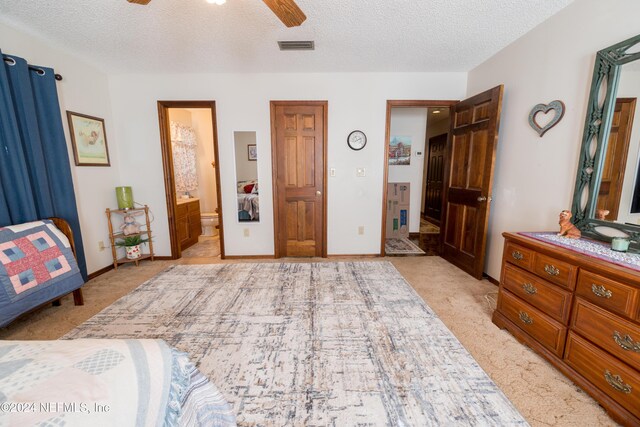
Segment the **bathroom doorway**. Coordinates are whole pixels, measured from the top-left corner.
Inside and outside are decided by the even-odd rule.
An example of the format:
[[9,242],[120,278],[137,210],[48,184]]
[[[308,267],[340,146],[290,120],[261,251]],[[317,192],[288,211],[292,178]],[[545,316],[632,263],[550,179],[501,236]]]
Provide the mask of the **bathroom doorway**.
[[158,105],[164,176],[171,247],[171,258],[213,258],[224,259],[224,240],[219,171],[215,101],[158,101]]

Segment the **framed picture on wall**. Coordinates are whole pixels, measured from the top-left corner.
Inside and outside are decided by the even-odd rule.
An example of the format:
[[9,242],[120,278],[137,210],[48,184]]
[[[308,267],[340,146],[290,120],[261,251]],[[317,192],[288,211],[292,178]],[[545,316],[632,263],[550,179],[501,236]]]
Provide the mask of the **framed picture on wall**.
[[248,155],[248,160],[251,161],[257,161],[257,148],[256,144],[249,144],[247,145]]
[[67,111],[67,116],[68,120],[73,152],[76,166],[110,166],[110,163],[105,130],[103,119],[69,111]]
[[410,165],[411,161],[411,152],[412,138],[408,136],[391,136],[389,143],[389,156],[388,165]]

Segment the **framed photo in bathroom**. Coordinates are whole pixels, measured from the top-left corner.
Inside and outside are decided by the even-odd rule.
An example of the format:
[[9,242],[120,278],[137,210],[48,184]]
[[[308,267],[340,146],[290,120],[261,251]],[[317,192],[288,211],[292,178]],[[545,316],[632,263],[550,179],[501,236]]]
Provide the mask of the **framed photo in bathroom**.
[[74,158],[76,166],[110,166],[105,128],[103,119],[69,111],[67,111],[67,116],[68,120]]
[[257,161],[257,145],[255,144],[248,144],[247,146],[248,156],[248,160],[251,161]]

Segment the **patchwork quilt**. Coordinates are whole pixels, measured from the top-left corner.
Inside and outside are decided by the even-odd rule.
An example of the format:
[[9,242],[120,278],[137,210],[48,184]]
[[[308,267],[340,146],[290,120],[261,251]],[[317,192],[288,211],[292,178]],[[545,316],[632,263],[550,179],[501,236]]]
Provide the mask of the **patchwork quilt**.
[[0,327],[5,326],[21,314],[46,302],[73,291],[84,284],[69,242],[65,236],[49,219],[0,228]]
[[169,347],[163,340],[136,340],[83,339],[50,341],[0,341],[0,426],[183,426],[231,427],[237,425],[231,407],[214,386],[193,365],[186,354]]

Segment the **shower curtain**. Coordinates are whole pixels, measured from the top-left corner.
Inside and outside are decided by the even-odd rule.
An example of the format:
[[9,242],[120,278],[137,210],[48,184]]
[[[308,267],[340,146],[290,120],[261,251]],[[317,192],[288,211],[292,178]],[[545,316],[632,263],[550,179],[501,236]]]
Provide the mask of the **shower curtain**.
[[187,192],[197,190],[198,186],[196,163],[196,155],[197,143],[195,133],[192,128],[173,121],[171,121],[170,126],[173,160],[175,184],[177,192]]

